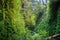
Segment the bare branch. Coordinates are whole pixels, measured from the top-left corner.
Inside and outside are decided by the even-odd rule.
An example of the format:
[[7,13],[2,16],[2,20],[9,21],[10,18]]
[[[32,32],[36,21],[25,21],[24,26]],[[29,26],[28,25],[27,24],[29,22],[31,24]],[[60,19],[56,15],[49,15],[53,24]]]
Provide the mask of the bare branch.
[[56,38],[60,38],[60,34],[56,34],[52,36],[46,38],[46,40],[49,39]]

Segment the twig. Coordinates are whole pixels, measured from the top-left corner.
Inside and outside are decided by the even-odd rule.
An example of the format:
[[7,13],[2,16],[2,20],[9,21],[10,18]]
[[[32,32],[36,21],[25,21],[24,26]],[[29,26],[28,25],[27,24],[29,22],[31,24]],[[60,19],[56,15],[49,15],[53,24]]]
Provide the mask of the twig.
[[46,38],[46,40],[54,38],[60,38],[60,34],[56,34],[52,36]]

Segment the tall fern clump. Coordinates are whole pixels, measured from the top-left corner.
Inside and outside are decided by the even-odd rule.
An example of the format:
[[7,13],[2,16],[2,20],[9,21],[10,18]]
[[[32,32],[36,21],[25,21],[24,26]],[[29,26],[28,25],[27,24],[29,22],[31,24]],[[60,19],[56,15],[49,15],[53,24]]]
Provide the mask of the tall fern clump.
[[24,4],[22,8],[23,10],[23,14],[26,27],[26,29],[27,27],[29,31],[30,29],[30,31],[34,29],[35,23],[35,14],[32,9],[32,3],[27,0],[25,0],[21,2],[23,3],[21,4]]
[[56,32],[54,33],[60,33],[60,5],[57,12],[57,21]]
[[[53,2],[55,2],[51,0],[49,4],[50,12],[49,13],[50,13],[50,21],[49,21],[49,33],[51,34],[52,32],[54,32],[55,26],[56,25],[56,16],[57,14],[55,14],[56,11],[55,11],[56,10],[55,7],[53,8],[54,5],[55,5]],[[53,16],[53,15],[55,15]],[[55,17],[54,17],[55,16]],[[53,35],[53,34],[52,34]]]
[[[39,33],[42,38],[42,40],[45,36],[49,36],[50,34],[50,36],[56,34],[58,34],[60,31],[60,26],[59,28],[60,24],[59,26],[60,22],[59,24],[60,20],[60,11],[59,13],[60,9],[60,2],[59,4],[60,0],[49,0],[49,3],[46,11],[48,11],[41,17],[40,22],[37,26],[37,28],[35,29],[37,33]],[[50,39],[53,40],[55,39]],[[56,38],[56,40],[57,40],[57,39]],[[59,39],[58,38],[58,40],[59,40]]]
[[[57,21],[55,29],[56,28],[54,35],[55,34],[59,34],[60,32],[60,5],[57,11]],[[56,38],[55,40],[60,40],[60,38]]]
[[4,22],[4,26],[6,30],[6,35],[7,33],[6,38],[5,40],[24,40],[23,36],[26,32],[25,29],[25,25],[22,14],[20,13],[21,5],[21,0],[3,0],[3,14]]
[[45,13],[43,13],[42,17],[41,17],[39,22],[36,27],[35,30],[39,35],[40,36],[40,40],[45,40],[45,36],[46,38],[49,34],[49,33],[48,29],[49,25],[50,13],[49,14],[50,10],[49,5],[47,5],[47,8]]
[[[59,14],[60,8],[59,10],[60,6],[58,5],[60,5],[59,1],[60,3],[60,0],[50,0],[49,5],[49,9],[50,11],[49,12],[50,16],[48,29],[49,33],[50,36],[56,34],[58,34],[60,32],[59,29],[60,31],[59,25],[60,27],[59,23],[60,25],[59,20],[60,22],[60,16],[59,18],[60,12]],[[57,40],[58,40],[60,39],[55,39]],[[54,40],[54,39],[50,39],[53,40]]]

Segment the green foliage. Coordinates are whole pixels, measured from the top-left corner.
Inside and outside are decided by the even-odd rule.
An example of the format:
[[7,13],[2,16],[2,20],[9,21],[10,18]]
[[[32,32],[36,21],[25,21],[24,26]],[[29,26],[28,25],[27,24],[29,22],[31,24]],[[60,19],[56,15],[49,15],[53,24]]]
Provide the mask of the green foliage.
[[0,21],[4,20],[3,19],[3,15],[1,9],[0,11]]
[[[7,27],[6,30],[8,34],[7,33],[8,37],[5,39],[8,40],[18,40],[19,39],[20,40],[19,36],[24,37],[22,36],[26,33],[25,29],[25,25],[22,14],[20,12],[21,6],[20,8],[21,1],[19,0],[9,0],[6,2],[4,2],[5,6],[4,4],[5,9],[4,7],[5,10],[3,10],[4,20],[4,24],[5,22],[4,27]],[[6,1],[7,0],[5,0],[5,1]]]
[[[45,6],[44,7],[38,2],[36,6],[34,7],[36,7],[35,10],[32,10],[32,6],[30,2],[28,2],[28,0],[1,0],[0,5],[1,6],[0,9],[0,40],[45,40],[46,37],[59,33],[60,33],[60,8],[59,3],[60,1],[58,0],[51,0],[48,2],[50,3]],[[22,1],[24,2],[24,8],[22,8]],[[52,38],[51,40],[58,40],[60,39],[56,39]],[[3,4],[3,8],[2,6]]]
[[56,26],[57,24],[56,28],[56,32],[54,33],[60,33],[60,8],[59,6],[57,13],[57,22]]

